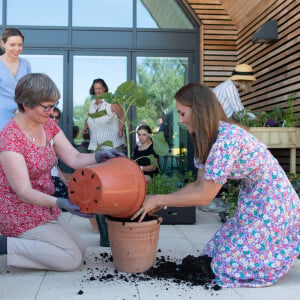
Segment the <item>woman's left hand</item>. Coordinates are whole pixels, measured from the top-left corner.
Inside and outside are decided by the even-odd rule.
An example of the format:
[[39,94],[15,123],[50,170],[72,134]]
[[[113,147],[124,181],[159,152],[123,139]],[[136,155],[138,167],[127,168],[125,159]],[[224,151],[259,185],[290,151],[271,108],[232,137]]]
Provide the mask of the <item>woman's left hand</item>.
[[156,212],[157,211],[161,210],[164,206],[158,204],[159,202],[159,196],[161,195],[149,195],[148,197],[147,195],[142,206],[131,218],[131,220],[133,220],[140,216],[138,222],[142,222],[142,221],[145,217],[148,214],[152,214]]
[[108,150],[100,150],[95,152],[95,159],[97,163],[101,163],[104,162],[109,159],[117,157],[122,156],[124,157],[125,155],[124,153],[115,149],[112,149]]

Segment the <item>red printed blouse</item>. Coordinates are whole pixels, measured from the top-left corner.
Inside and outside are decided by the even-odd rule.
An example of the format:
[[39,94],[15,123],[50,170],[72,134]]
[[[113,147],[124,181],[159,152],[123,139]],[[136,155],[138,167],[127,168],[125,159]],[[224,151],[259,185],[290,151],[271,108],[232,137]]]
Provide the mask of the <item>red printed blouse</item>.
[[[37,146],[27,138],[14,119],[11,119],[0,133],[0,152],[5,151],[11,151],[23,155],[26,163],[32,188],[47,194],[54,195],[54,185],[51,176],[51,170],[56,163],[57,159],[53,146],[53,137],[61,130],[51,118],[43,125],[46,136],[46,146]],[[28,203],[22,201],[9,185],[2,167],[0,164],[0,233],[4,236],[8,236],[12,237],[20,235],[28,230],[38,226],[51,220],[57,219],[61,212],[59,208],[55,207],[53,208],[45,207]]]

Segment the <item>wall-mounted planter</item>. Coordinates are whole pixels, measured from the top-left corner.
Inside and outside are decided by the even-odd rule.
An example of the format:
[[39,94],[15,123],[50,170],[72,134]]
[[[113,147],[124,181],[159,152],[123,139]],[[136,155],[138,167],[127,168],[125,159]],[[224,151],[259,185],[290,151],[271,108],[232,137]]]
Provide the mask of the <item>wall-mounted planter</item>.
[[72,175],[69,182],[68,191],[69,197],[72,203],[80,206],[82,212],[109,215],[114,217],[125,218],[131,217],[140,207],[144,201],[146,190],[146,185],[144,176],[139,166],[131,159],[124,157],[118,157],[109,160],[103,163],[76,170]]
[[273,148],[282,149],[286,148],[290,149],[290,172],[296,173],[296,148],[300,148],[300,128],[292,127],[251,127],[249,132],[261,141],[266,144],[268,148]]
[[109,238],[113,258],[113,262],[116,269],[122,272],[135,273],[145,272],[147,270],[153,265],[155,259],[158,241],[160,225],[162,221],[162,217],[156,217],[149,220],[145,220],[141,223],[135,222],[130,222],[115,220],[108,217],[106,219],[108,228]]

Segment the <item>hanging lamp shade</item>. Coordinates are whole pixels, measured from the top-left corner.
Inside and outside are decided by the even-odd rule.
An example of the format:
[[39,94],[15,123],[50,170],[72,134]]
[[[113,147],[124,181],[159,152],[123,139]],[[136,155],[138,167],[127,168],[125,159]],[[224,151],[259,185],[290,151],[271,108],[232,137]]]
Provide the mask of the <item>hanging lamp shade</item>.
[[260,44],[268,43],[272,43],[278,40],[277,20],[270,20],[261,26],[254,34],[252,38],[252,42],[255,43],[262,43]]

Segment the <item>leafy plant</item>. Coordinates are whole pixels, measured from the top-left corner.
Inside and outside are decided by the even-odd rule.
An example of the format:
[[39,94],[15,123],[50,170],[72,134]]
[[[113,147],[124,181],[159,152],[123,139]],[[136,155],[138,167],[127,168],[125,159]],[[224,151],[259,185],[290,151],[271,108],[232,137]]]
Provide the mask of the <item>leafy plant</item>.
[[296,92],[290,94],[288,100],[288,106],[285,110],[275,105],[274,109],[268,112],[261,112],[255,113],[248,109],[242,110],[233,114],[233,118],[235,121],[248,127],[294,127],[298,123],[299,119],[296,114],[294,106],[295,98]]
[[[135,135],[135,130],[130,131],[131,125],[138,125],[129,119],[129,112],[132,107],[143,107],[146,103],[148,98],[146,93],[143,88],[137,86],[135,82],[131,80],[132,81],[126,81],[119,85],[114,93],[106,92],[95,99],[105,99],[108,103],[113,104],[118,104],[122,107],[124,114],[124,119],[125,131],[127,143],[127,157],[131,158],[130,135],[134,133]],[[163,132],[159,132],[161,133],[151,135],[154,150],[158,156],[167,155],[169,147],[164,137]],[[97,115],[94,114],[89,116],[96,118],[101,117],[106,113],[102,113]],[[156,161],[153,160],[154,164],[157,164]]]
[[195,178],[192,172],[193,171],[188,171],[183,174],[179,173],[175,174],[171,177],[169,177],[166,175],[158,174],[154,176],[152,182],[147,184],[147,194],[151,195],[156,194],[168,194],[176,191],[187,184],[192,182],[196,179]]
[[236,180],[228,180],[224,186],[223,185],[223,190],[221,194],[221,198],[227,203],[229,204],[227,210],[226,208],[226,212],[229,218],[231,218],[234,214],[237,208],[237,202],[241,184],[241,182]]

